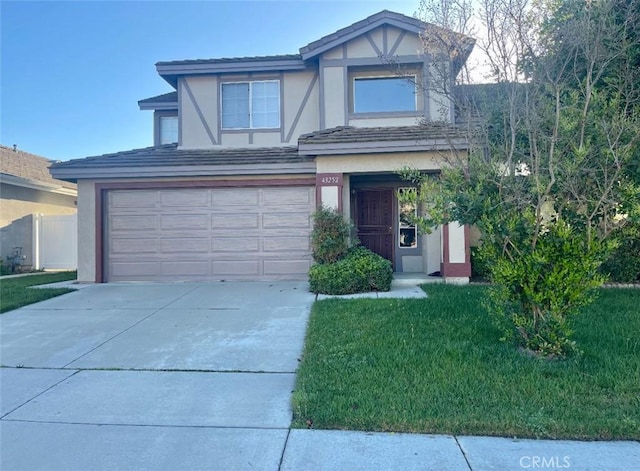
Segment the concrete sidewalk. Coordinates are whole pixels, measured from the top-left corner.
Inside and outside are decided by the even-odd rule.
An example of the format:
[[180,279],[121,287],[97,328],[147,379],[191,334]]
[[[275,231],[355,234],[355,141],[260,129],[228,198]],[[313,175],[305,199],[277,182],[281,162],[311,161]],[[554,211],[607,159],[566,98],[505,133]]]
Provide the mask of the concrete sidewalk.
[[[310,308],[315,296],[308,292],[306,283],[277,283],[151,284],[115,284],[97,285],[0,315],[0,462],[1,470],[90,470],[113,469],[158,470],[464,470],[558,469],[611,471],[640,469],[640,445],[636,442],[580,442],[290,429],[292,415],[290,401]],[[409,297],[424,296],[414,286],[397,286],[385,296]]]

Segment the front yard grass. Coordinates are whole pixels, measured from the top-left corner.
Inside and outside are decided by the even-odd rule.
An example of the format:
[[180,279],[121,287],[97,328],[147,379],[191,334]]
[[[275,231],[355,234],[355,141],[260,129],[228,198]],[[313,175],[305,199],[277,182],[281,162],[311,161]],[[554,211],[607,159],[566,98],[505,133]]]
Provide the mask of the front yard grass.
[[294,426],[301,428],[339,429],[493,436],[599,440],[610,439],[640,439],[640,289],[602,289],[598,300],[576,318],[574,338],[584,354],[570,360],[550,362],[524,356],[511,345],[499,341],[499,334],[480,305],[485,286],[426,285],[427,299],[388,299],[326,300],[315,303],[309,325],[304,353],[293,398]]
[[76,279],[78,273],[74,272],[63,272],[39,274],[20,277],[6,278],[0,280],[0,313],[6,312],[20,307],[41,301],[73,291],[73,289],[65,288],[39,288],[35,289],[29,288],[32,286]]

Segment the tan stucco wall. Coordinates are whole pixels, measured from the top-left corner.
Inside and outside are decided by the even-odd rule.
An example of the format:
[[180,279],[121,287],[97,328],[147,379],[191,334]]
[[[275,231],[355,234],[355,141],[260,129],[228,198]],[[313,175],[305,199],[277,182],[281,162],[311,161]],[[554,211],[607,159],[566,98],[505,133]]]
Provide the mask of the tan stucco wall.
[[[266,146],[275,146],[296,143],[299,135],[317,130],[319,126],[319,86],[317,81],[312,89],[289,140],[287,139],[316,71],[293,72],[265,76],[234,75],[187,77],[179,82],[181,101],[181,130],[182,136],[181,149],[211,148],[219,145],[226,146],[241,147],[253,145]],[[227,81],[242,81],[245,80],[282,80],[282,120],[283,134],[280,129],[270,132],[258,131],[250,138],[249,129],[247,132],[227,131],[220,129],[218,100],[220,92],[220,84]],[[189,88],[200,110],[200,114],[187,92],[185,84]],[[214,144],[206,127],[213,134]],[[200,115],[204,118],[204,123]]]
[[[347,43],[347,58],[356,58],[377,57],[378,55],[366,37],[360,37],[352,40]],[[374,41],[379,49],[382,50],[382,42],[381,40],[378,42]],[[373,37],[375,35],[376,29],[369,34]]]
[[7,255],[12,254],[14,247],[21,247],[26,258],[22,264],[32,266],[34,257],[33,250],[33,225],[31,215],[35,213],[49,215],[67,215],[76,213],[75,196],[59,194],[5,184],[0,186],[0,258],[6,260]]
[[90,181],[80,181],[78,185],[78,282],[95,282],[95,276],[96,268],[95,259],[96,240],[95,187],[94,182]]
[[346,114],[345,105],[345,93],[347,93],[346,85],[344,81],[344,67],[327,67],[323,69],[325,94],[324,92],[325,120],[325,127],[328,128],[345,125],[345,118]]
[[409,167],[424,170],[439,170],[443,164],[442,156],[434,152],[407,152],[405,153],[371,154],[328,156],[318,156],[316,160],[317,170],[318,173],[361,173],[384,172],[395,172],[404,167]]
[[[217,132],[218,123],[217,100],[219,84],[216,76],[206,76],[202,77],[188,77],[180,80],[178,85],[181,100],[180,104],[181,122],[180,130],[182,137],[181,147],[186,149],[193,148],[206,148],[214,146],[205,126],[207,124],[215,139]],[[191,99],[186,89],[185,84],[189,87],[205,121],[203,122],[194,103]]]
[[221,135],[221,139],[220,143],[222,146],[241,147],[247,147],[249,144],[249,134],[245,132],[236,132],[232,133],[228,132],[222,132]]
[[[284,74],[284,129],[285,139],[290,132],[308,89],[312,82],[315,75],[315,71],[307,71]],[[285,142],[296,145],[298,137],[302,134],[312,132],[319,129],[319,80],[317,80],[311,91],[307,101],[289,141]]]
[[447,79],[444,75],[449,73],[449,68],[447,63],[439,63],[429,66],[429,88],[427,91],[429,102],[429,114],[431,119],[437,121],[445,121],[449,122],[451,119],[451,109],[453,105],[448,95],[444,92],[450,88],[450,85],[444,83]]
[[[417,34],[412,34],[407,32],[395,52],[395,55],[413,55],[420,54],[423,52],[421,41]],[[389,28],[388,36],[388,40],[391,46],[400,34],[400,30],[395,28]]]

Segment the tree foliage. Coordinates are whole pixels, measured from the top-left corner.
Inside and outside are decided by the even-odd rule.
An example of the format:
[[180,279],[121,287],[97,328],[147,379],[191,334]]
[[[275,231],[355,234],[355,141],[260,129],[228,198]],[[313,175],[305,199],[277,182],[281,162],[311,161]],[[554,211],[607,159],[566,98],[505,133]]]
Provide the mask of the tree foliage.
[[467,19],[456,26],[465,34],[472,18],[478,18],[482,33],[476,45],[485,52],[492,83],[487,85],[464,84],[471,73],[460,74],[457,87],[446,96],[455,103],[459,122],[464,126],[471,146],[468,155],[448,160],[448,167],[437,177],[425,176],[406,168],[402,175],[420,184],[419,198],[428,212],[417,221],[422,229],[454,220],[478,226],[482,232],[482,257],[490,262],[492,280],[497,284],[492,295],[494,312],[502,315],[502,327],[509,329],[524,347],[543,354],[565,355],[571,351],[569,320],[603,280],[596,270],[613,247],[607,241],[626,224],[640,219],[640,8],[634,0],[589,1],[585,0],[482,0],[479,11],[471,14],[469,3],[443,0],[422,2],[426,21],[436,22],[445,18]]

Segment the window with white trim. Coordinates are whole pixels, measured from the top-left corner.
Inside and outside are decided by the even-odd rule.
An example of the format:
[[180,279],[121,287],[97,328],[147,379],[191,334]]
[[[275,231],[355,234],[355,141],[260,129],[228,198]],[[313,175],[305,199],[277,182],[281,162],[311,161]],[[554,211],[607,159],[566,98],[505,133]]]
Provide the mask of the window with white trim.
[[161,116],[159,120],[160,132],[159,131],[160,141],[161,145],[167,144],[178,143],[178,116]]
[[403,112],[412,112],[417,110],[415,80],[415,76],[408,77],[382,76],[375,77],[371,76],[364,76],[360,77],[354,77],[353,88],[353,113]]
[[221,83],[221,117],[222,129],[233,129],[280,128],[280,83],[277,79],[267,81],[237,82]]

